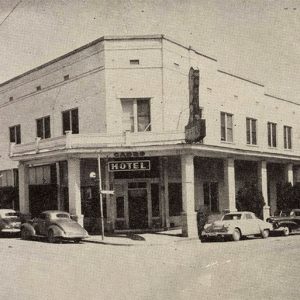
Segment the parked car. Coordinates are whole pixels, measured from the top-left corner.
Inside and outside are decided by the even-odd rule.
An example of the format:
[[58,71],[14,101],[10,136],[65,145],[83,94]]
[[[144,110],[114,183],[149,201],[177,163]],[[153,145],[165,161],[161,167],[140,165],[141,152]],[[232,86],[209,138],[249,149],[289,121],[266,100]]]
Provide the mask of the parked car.
[[293,210],[285,211],[281,211],[275,216],[268,218],[267,221],[271,223],[273,226],[274,231],[278,231],[282,232],[283,235],[288,236],[292,231],[299,230],[300,228],[300,209],[291,209]]
[[51,244],[59,240],[72,240],[75,242],[79,242],[83,239],[89,236],[87,232],[80,224],[73,220],[71,218],[70,214],[66,212],[60,211],[49,210],[41,213],[38,218],[35,218],[32,220],[22,224],[21,229],[21,238],[26,240],[35,237],[46,237]]
[[21,222],[19,215],[15,210],[11,209],[0,209],[0,232],[3,233],[10,233],[10,234],[14,233],[18,233],[20,232]]
[[259,235],[263,238],[268,238],[269,234],[272,229],[272,224],[261,220],[256,217],[254,213],[245,211],[240,212],[231,212],[224,215],[221,220],[214,222],[210,224],[206,224],[204,229],[201,234],[200,238],[202,242],[212,239],[217,238],[230,239],[234,241],[238,241],[242,237],[253,235]]

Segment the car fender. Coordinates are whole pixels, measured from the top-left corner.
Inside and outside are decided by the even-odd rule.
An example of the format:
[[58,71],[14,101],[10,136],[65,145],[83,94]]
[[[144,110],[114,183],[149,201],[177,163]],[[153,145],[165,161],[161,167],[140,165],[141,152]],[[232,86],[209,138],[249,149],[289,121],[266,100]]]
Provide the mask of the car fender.
[[52,225],[48,227],[48,231],[51,230],[53,231],[55,237],[61,237],[65,236],[64,232],[61,228],[56,225]]
[[25,223],[21,225],[21,231],[23,228],[25,229],[32,235],[30,236],[35,236],[36,234],[36,232],[34,228],[31,224],[27,223]]
[[276,223],[278,229],[280,227],[284,227],[297,228],[298,226],[298,224],[296,222],[290,221],[278,221],[276,222],[277,224]]
[[269,230],[270,232],[273,228],[273,224],[265,222],[260,220],[259,224],[258,222],[260,232],[263,232],[265,230]]

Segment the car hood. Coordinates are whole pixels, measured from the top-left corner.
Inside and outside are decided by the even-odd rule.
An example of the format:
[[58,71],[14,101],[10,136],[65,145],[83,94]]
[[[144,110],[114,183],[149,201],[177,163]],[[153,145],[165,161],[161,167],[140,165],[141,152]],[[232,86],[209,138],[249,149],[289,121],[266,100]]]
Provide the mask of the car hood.
[[218,220],[220,221],[215,221],[211,224],[207,224],[205,227],[205,231],[219,230],[224,228],[224,226],[229,227],[230,227],[232,223],[234,223],[236,222],[231,220],[225,221]]
[[56,225],[63,229],[66,232],[76,233],[86,235],[87,233],[85,229],[78,223],[72,220],[56,220],[51,223],[54,225]]
[[268,220],[273,221],[280,221],[291,220],[291,217],[289,216],[283,216],[285,217],[281,216],[283,217],[277,216],[272,216],[274,217],[269,217]]

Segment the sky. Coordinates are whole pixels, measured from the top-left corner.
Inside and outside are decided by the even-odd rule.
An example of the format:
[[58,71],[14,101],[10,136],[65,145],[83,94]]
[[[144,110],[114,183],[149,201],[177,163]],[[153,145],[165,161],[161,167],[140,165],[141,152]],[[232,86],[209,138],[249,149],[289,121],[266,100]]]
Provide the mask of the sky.
[[300,0],[136,0],[0,0],[0,83],[7,80],[105,35],[164,34],[187,46],[191,46],[204,54],[217,58],[220,69],[266,85],[265,92],[282,98],[300,103]]

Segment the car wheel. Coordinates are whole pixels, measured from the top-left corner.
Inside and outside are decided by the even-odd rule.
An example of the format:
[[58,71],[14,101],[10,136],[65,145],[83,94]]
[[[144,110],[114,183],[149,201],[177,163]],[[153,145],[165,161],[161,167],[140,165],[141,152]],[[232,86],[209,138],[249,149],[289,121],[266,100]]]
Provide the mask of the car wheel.
[[265,239],[269,237],[269,230],[266,229],[262,231],[261,235],[263,239]]
[[21,239],[25,240],[29,240],[31,236],[30,232],[25,228],[22,228],[21,231]]
[[235,241],[239,241],[241,237],[241,233],[240,233],[239,229],[236,228],[233,233],[232,236],[232,240]]
[[56,242],[56,238],[55,238],[53,230],[49,230],[48,233],[48,242],[51,243],[55,243]]
[[74,243],[78,244],[79,243],[81,242],[81,239],[74,239]]
[[290,233],[290,228],[288,226],[284,226],[286,227],[283,227],[283,234],[284,236],[288,236]]

